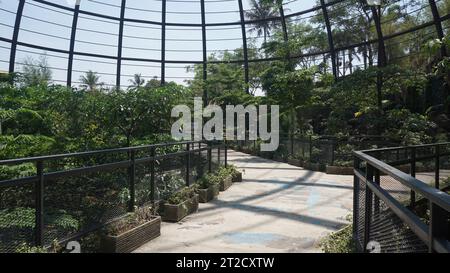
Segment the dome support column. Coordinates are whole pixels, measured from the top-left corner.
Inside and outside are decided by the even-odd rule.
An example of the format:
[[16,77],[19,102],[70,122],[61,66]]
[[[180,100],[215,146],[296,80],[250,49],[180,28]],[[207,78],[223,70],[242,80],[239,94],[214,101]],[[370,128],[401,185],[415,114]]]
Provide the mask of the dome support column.
[[[435,0],[428,0],[432,14],[436,30],[438,38],[438,39],[442,40],[444,38],[444,34],[442,24],[441,19],[437,5]],[[447,56],[446,48],[444,44],[441,48],[441,57],[443,57]]]
[[334,43],[331,26],[328,13],[327,6],[325,3],[325,0],[320,0],[321,5],[325,23],[326,24],[327,34],[330,52],[333,76],[334,76],[336,80],[338,77],[338,73],[336,57],[336,53]]
[[67,87],[71,87],[72,85],[72,81],[73,61],[74,51],[76,34],[78,22],[80,6],[80,0],[77,0],[75,4],[74,14],[73,19],[71,33],[70,44],[68,60],[67,77]]
[[203,100],[205,107],[208,103],[208,97],[206,84],[207,76],[207,47],[206,32],[206,28],[205,7],[205,0],[200,0],[201,8],[201,16],[202,32],[202,36],[203,66],[203,79],[204,83],[203,88]]
[[20,28],[21,21],[24,8],[25,4],[25,0],[20,0],[17,10],[16,15],[14,28],[12,41],[11,44],[10,56],[9,67],[9,73],[14,73],[15,71],[15,65],[16,57],[17,45]]
[[120,89],[121,81],[121,74],[122,56],[123,36],[124,25],[124,21],[126,4],[126,0],[122,0],[121,6],[120,19],[119,29],[118,46],[117,64],[116,81],[116,85],[117,89]]
[[244,72],[245,90],[248,95],[249,91],[249,82],[250,81],[249,76],[249,69],[248,52],[247,37],[246,32],[246,28],[244,12],[242,0],[238,0],[239,9],[241,25],[242,37],[243,43],[243,47],[244,67]]
[[166,52],[166,7],[167,5],[166,0],[162,0],[162,12],[161,39],[161,85],[165,85],[165,78]]

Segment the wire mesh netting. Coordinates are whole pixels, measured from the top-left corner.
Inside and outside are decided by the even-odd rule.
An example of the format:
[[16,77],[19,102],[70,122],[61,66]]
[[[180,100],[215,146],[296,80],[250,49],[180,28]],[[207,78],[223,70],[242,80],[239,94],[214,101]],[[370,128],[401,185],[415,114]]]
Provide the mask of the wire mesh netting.
[[[92,233],[132,211],[137,207],[153,206],[156,202],[165,201],[173,195],[187,186],[191,185],[210,170],[214,171],[225,164],[225,146],[221,143],[211,146],[199,143],[161,145],[66,155],[47,158],[29,159],[30,163],[20,163],[11,166],[0,165],[3,170],[0,180],[0,252],[9,252],[26,251],[32,246],[41,244],[46,247],[77,238],[86,244],[87,251],[94,251],[98,243]],[[40,185],[38,173],[42,173],[43,189],[40,195]],[[42,195],[42,210],[37,206]],[[42,230],[39,220],[42,213]],[[42,237],[42,243],[37,239]]]
[[16,252],[21,247],[25,245],[29,245],[33,243],[35,237],[34,233],[35,221],[35,188],[33,183],[20,186],[0,186],[0,253],[11,252]]
[[[430,204],[436,202],[435,199],[442,195],[442,191],[436,191],[434,195],[424,191],[425,188],[431,189],[435,187],[436,178],[440,181],[440,189],[445,188],[445,184],[448,179],[448,173],[446,169],[448,158],[448,144],[438,144],[376,150],[368,153],[389,165],[394,165],[398,170],[394,171],[388,167],[372,167],[369,162],[373,159],[360,161],[356,169],[360,171],[367,180],[356,177],[355,190],[354,228],[355,236],[359,250],[365,251],[367,243],[372,242],[379,244],[382,253],[403,252],[412,252],[416,253],[429,251],[430,234],[424,237],[419,231],[430,233],[429,227],[433,219]],[[445,224],[450,219],[450,215],[447,211],[437,217],[444,217],[438,220]],[[401,172],[414,174],[419,181],[410,182],[415,178],[400,175]],[[447,233],[439,236],[445,241],[450,239]],[[370,190],[369,185],[376,189]],[[411,183],[417,183],[413,187]],[[369,214],[370,218],[364,217]]]

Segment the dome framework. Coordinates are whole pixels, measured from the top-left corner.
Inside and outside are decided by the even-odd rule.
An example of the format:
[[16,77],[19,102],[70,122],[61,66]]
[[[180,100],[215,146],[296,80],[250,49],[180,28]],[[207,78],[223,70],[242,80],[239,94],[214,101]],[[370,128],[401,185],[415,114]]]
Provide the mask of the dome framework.
[[[153,73],[163,84],[171,77],[166,74],[171,65],[203,65],[203,71],[202,76],[205,81],[208,76],[208,65],[221,63],[242,65],[244,82],[248,84],[251,79],[250,63],[277,61],[285,57],[264,56],[260,55],[256,58],[249,57],[249,28],[264,21],[269,21],[278,27],[286,44],[293,35],[289,33],[288,24],[304,17],[309,18],[321,12],[326,33],[328,48],[311,51],[290,53],[286,58],[296,59],[305,58],[323,59],[329,66],[335,78],[341,77],[342,67],[339,54],[357,48],[375,45],[379,66],[384,66],[386,62],[385,42],[401,37],[407,34],[429,28],[434,28],[434,38],[443,39],[445,30],[442,24],[450,18],[449,14],[443,15],[439,14],[436,0],[425,0],[420,9],[428,9],[432,16],[428,21],[409,29],[387,34],[384,33],[384,22],[379,18],[375,7],[368,7],[368,13],[372,13],[376,30],[376,37],[367,37],[368,39],[355,42],[337,41],[335,35],[336,30],[339,26],[332,24],[333,15],[329,11],[334,7],[341,4],[344,9],[347,3],[352,4],[350,0],[317,1],[317,5],[301,10],[292,11],[287,7],[287,3],[291,6],[299,5],[300,0],[283,1],[278,7],[278,15],[258,20],[247,18],[244,0],[152,0],[160,5],[160,9],[140,9],[144,13],[159,13],[160,20],[147,20],[126,15],[129,10],[140,10],[126,5],[130,0],[119,0],[113,4],[98,0],[87,0],[67,1],[66,5],[43,0],[17,0],[17,8],[14,12],[14,23],[10,26],[13,30],[11,37],[0,37],[0,42],[8,44],[10,49],[8,62],[10,73],[15,72],[17,64],[21,64],[18,60],[17,55],[18,51],[37,50],[65,56],[67,66],[60,68],[66,72],[66,78],[57,80],[70,86],[74,84],[74,72],[81,73],[86,71],[82,69],[74,69],[74,63],[76,59],[82,57],[106,61],[115,67],[114,71],[104,74],[116,78],[110,86],[124,87],[124,66],[129,65],[143,64],[142,67],[153,64],[160,69],[159,73]],[[70,29],[70,37],[65,38],[68,42],[68,47],[42,45],[32,42],[24,41],[20,38],[28,31],[22,25],[24,18],[32,18],[36,20],[47,21],[36,14],[32,16],[23,14],[26,7],[36,5],[43,8],[68,15],[72,15]],[[104,21],[118,25],[117,32],[116,54],[104,54],[87,50],[76,50],[77,44],[81,42],[78,37],[81,31],[80,22],[83,17],[99,22]],[[240,28],[241,36],[242,59],[227,61],[209,59],[210,52],[208,47],[209,35],[214,29],[218,30],[222,29],[223,34],[231,28],[235,29]],[[160,37],[153,37],[154,41],[160,41],[160,47],[156,49],[161,54],[150,59],[144,54],[124,54],[125,49],[140,49],[125,45],[128,25],[133,25],[145,27],[153,27],[159,30]],[[200,42],[202,48],[188,49],[169,49],[166,43],[187,43],[187,39],[168,38],[168,31],[176,29],[186,30],[192,29],[201,30],[200,38],[195,40]],[[176,22],[168,20],[168,15],[174,16],[191,14],[195,13],[178,10],[168,10],[168,3],[186,5],[190,3],[199,5],[200,11],[196,14],[200,15],[200,22]],[[207,22],[207,15],[212,16],[223,14],[229,12],[239,13],[239,20],[224,22]],[[237,4],[238,10],[228,11],[208,11],[205,6],[209,3],[231,3]],[[118,16],[93,11],[83,7],[88,2],[118,10]],[[201,58],[192,59],[188,57],[183,59],[169,58],[169,52],[183,52],[188,56],[194,52],[201,53]],[[225,37],[221,41],[220,37],[213,40],[225,45],[229,40]],[[401,1],[397,0],[387,4],[391,5]],[[344,76],[346,69],[344,64]]]

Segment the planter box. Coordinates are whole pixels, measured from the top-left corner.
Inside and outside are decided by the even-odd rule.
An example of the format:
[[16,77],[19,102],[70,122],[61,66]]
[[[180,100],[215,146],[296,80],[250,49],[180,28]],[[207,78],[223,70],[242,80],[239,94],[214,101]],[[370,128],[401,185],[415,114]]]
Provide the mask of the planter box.
[[320,172],[324,171],[325,167],[319,163],[313,163],[307,162],[304,164],[304,168],[308,169],[308,170]]
[[199,200],[200,203],[206,203],[212,200],[218,196],[219,194],[219,185],[215,185],[211,186],[207,189],[200,189],[198,190]]
[[180,221],[188,215],[193,213],[197,211],[198,210],[199,200],[199,196],[196,194],[193,198],[189,199],[178,205],[164,204],[164,216],[161,218],[165,221],[172,222],[178,222]]
[[326,172],[327,174],[342,175],[352,175],[354,174],[353,169],[353,167],[349,167],[333,166],[326,166]]
[[108,235],[102,236],[101,241],[101,247],[100,245],[101,252],[108,253],[129,253],[148,242],[160,236],[161,217],[156,217],[150,221],[128,231],[120,235],[116,236],[112,236]]
[[232,176],[228,177],[222,181],[221,180],[220,187],[220,191],[224,191],[228,189],[230,186],[231,188],[232,182],[233,184],[232,180]]
[[302,161],[298,159],[288,159],[288,164],[299,167],[303,167]]
[[285,159],[282,157],[278,156],[274,156],[273,160],[279,162],[285,162]]
[[232,180],[233,184],[235,182],[241,182],[243,181],[243,177],[241,172],[239,172],[234,176],[233,175]]

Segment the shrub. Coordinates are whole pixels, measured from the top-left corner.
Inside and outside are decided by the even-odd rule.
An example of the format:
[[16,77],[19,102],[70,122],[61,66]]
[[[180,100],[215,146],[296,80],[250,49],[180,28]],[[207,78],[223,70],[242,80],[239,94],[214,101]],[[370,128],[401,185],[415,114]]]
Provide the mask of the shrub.
[[356,246],[352,236],[352,229],[353,231],[352,225],[348,225],[339,231],[333,233],[321,240],[320,246],[325,253],[352,253],[356,252]]
[[179,191],[173,194],[167,199],[167,203],[172,205],[176,205],[180,204],[189,199],[195,196],[197,189],[195,184],[194,186],[186,187]]
[[109,225],[106,229],[106,234],[113,236],[117,236],[125,232],[141,225],[147,222],[152,219],[155,214],[151,207],[144,207],[138,209],[134,212],[128,214],[119,220]]

